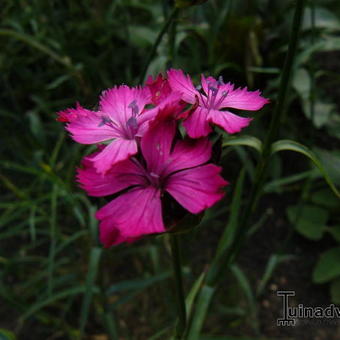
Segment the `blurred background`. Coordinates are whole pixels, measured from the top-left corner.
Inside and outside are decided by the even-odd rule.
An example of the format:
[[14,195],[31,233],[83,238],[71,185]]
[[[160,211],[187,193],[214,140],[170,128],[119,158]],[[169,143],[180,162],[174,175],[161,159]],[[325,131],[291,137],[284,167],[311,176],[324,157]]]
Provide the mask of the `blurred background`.
[[[172,11],[172,1],[132,0],[48,0],[2,0],[0,4],[0,114],[1,118],[0,169],[0,339],[48,340],[85,338],[95,340],[118,339],[167,339],[171,333],[176,309],[172,297],[171,266],[168,241],[163,237],[146,238],[131,245],[102,250],[97,240],[97,223],[93,215],[105,200],[88,198],[75,183],[75,171],[83,154],[91,149],[73,142],[56,119],[56,112],[79,103],[95,110],[100,92],[122,82],[133,87],[141,82],[145,65],[149,74],[155,75],[170,67],[181,68],[197,81],[201,73],[218,77],[253,90],[260,89],[273,104],[276,100],[279,78],[287,48],[295,1],[285,0],[211,0],[181,9],[156,49],[151,62],[146,64],[158,35]],[[282,314],[282,300],[275,295],[277,290],[294,290],[297,294],[292,303],[314,306],[340,305],[340,219],[339,202],[315,168],[300,154],[282,153],[273,157],[263,197],[254,216],[246,245],[233,269],[225,272],[204,326],[202,340],[309,339],[340,339],[340,323],[302,324],[295,327],[277,328],[276,321]],[[336,0],[307,1],[286,113],[280,129],[280,138],[295,140],[306,145],[316,153],[334,182],[340,186],[340,3]],[[188,290],[210,261],[229,215],[232,192],[241,166],[246,168],[246,189],[253,183],[256,154],[250,149],[237,146],[226,149],[223,155],[224,176],[231,184],[225,199],[207,212],[199,226],[185,236],[185,283]],[[242,133],[265,139],[274,105],[270,104],[254,115],[254,122]]]

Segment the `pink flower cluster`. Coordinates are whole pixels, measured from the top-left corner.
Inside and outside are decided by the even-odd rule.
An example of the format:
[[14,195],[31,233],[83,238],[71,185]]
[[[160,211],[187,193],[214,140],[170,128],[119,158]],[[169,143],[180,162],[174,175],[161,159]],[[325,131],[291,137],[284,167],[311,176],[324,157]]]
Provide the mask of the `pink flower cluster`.
[[[251,92],[246,89],[235,89],[232,84],[202,76],[201,86],[195,88],[190,78],[180,70],[170,69],[166,78],[160,75],[155,79],[149,77],[144,87],[133,88],[123,85],[107,90],[101,94],[98,111],[91,111],[79,106],[58,113],[58,120],[66,123],[66,129],[75,141],[82,144],[95,144],[99,147],[96,152],[83,158],[82,167],[78,169],[77,179],[83,189],[91,196],[115,196],[112,200],[98,211],[96,216],[100,223],[100,239],[105,247],[136,240],[145,235],[166,232],[163,215],[166,208],[164,200],[175,202],[191,213],[197,214],[212,206],[223,197],[223,187],[229,184],[220,176],[221,168],[209,162],[212,151],[212,146],[207,136],[212,130],[211,124],[216,124],[229,133],[239,132],[242,128],[248,125],[251,119],[241,117],[229,112],[229,108],[257,110],[269,101],[260,96],[260,91]],[[187,133],[187,137],[181,139],[178,127],[181,120]]]

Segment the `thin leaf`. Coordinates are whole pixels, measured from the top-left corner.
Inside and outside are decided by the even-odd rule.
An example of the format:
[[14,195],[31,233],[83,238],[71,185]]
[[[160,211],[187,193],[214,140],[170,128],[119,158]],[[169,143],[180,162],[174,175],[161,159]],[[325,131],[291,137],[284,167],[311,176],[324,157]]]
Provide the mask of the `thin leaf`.
[[57,207],[57,203],[58,189],[57,185],[54,185],[52,190],[51,201],[51,206],[50,229],[50,246],[48,260],[48,294],[50,295],[52,294],[53,286],[53,277],[55,256],[56,240],[56,225]]
[[294,141],[288,140],[280,140],[272,144],[271,149],[271,153],[273,154],[277,152],[284,151],[292,151],[300,153],[304,155],[310,159],[319,170],[330,187],[336,196],[340,198],[340,193],[335,186],[333,182],[325,169],[315,154],[310,149],[303,145]]
[[110,286],[107,290],[107,295],[111,295],[115,294],[119,292],[130,291],[140,291],[156,283],[166,279],[170,277],[172,273],[169,271],[170,272],[165,272],[148,278],[122,281],[119,282]]
[[193,304],[197,295],[199,292],[205,277],[205,273],[203,272],[194,283],[186,299],[186,304],[187,318],[189,321]]
[[278,264],[289,260],[293,258],[294,257],[290,255],[286,255],[272,254],[269,259],[266,266],[264,274],[261,279],[261,280],[257,289],[257,293],[256,295],[258,296],[262,294],[266,286],[273,274]]
[[280,187],[290,184],[292,184],[310,177],[311,176],[315,176],[315,169],[306,171],[290,176],[284,177],[277,179],[274,180],[266,184],[264,188],[264,192],[268,192],[267,193],[275,191],[281,189]]
[[237,280],[248,302],[248,305],[251,313],[252,319],[251,317],[252,324],[256,330],[258,328],[257,311],[256,299],[248,279],[242,270],[235,264],[233,264],[230,268],[231,271]]
[[253,148],[260,153],[262,152],[262,143],[258,138],[251,136],[242,136],[238,137],[232,137],[228,138],[223,142],[222,147],[233,146],[238,146],[236,145],[244,146],[248,146]]
[[[39,301],[35,304],[30,307],[21,317],[21,321],[25,320],[43,308],[54,303],[55,302],[59,300],[67,298],[84,293],[86,291],[86,287],[82,286],[77,286],[79,287],[74,287],[57,293],[46,299],[42,301]],[[94,287],[93,286],[93,291],[94,293],[98,292],[98,288]]]
[[197,303],[195,310],[195,314],[187,334],[187,340],[197,340],[199,337],[200,332],[206,316],[210,302],[215,291],[215,288],[205,285],[204,285],[201,290],[198,298]]

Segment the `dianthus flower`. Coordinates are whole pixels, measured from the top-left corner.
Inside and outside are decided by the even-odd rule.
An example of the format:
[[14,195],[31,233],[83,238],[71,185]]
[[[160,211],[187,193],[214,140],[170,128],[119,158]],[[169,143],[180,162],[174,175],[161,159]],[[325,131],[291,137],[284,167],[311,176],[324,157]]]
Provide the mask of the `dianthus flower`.
[[212,77],[205,78],[202,74],[201,81],[201,86],[195,88],[189,75],[185,75],[182,70],[172,69],[168,71],[168,82],[173,90],[182,93],[182,100],[193,105],[193,112],[184,120],[183,124],[189,136],[193,138],[198,138],[206,136],[212,131],[210,123],[218,125],[230,134],[238,132],[243,128],[249,125],[251,118],[244,118],[230,112],[227,108],[255,111],[260,109],[269,101],[262,97],[260,91],[247,91],[247,88],[240,88],[234,89],[234,85],[230,83],[224,83],[221,77],[217,80]]
[[[193,214],[199,213],[211,206],[224,196],[222,188],[228,183],[220,176],[221,168],[213,164],[207,164],[211,156],[211,144],[207,138],[193,140],[189,139],[183,140],[175,139],[177,123],[174,119],[184,108],[177,100],[161,106],[157,110],[156,118],[151,122],[148,131],[142,136],[140,144],[141,154],[139,158],[133,157],[115,164],[103,176],[97,173],[92,161],[97,155],[95,154],[84,159],[82,169],[78,169],[78,180],[82,188],[91,196],[107,196],[115,194],[115,198],[97,212],[96,216],[100,221],[100,239],[104,246],[108,247],[124,242],[131,242],[147,234],[161,233],[166,231],[163,219],[162,199],[166,193],[170,194],[180,205]],[[106,147],[101,152],[105,152]]]
[[137,145],[137,139],[143,136],[148,126],[149,121],[154,111],[148,111],[144,110],[145,106],[150,103],[150,92],[148,88],[129,88],[126,84],[104,91],[101,96],[98,111],[93,111],[85,109],[78,104],[75,109],[68,109],[59,113],[58,121],[66,122],[66,129],[71,133],[71,137],[77,142],[83,144],[96,144],[102,142],[108,142],[107,146],[102,151],[97,153],[91,160],[95,168],[99,173],[103,174],[109,170],[111,166],[136,154],[138,150]]

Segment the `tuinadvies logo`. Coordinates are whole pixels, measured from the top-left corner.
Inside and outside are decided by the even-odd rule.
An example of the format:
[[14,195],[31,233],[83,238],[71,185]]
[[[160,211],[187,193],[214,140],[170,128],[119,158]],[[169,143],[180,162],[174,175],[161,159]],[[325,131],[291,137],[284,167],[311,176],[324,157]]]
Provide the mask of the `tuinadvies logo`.
[[302,304],[298,304],[297,306],[289,306],[289,297],[295,296],[295,291],[277,291],[277,296],[282,297],[283,306],[282,313],[282,317],[277,319],[277,326],[295,326],[298,319],[340,319],[340,307],[336,306],[332,304],[326,307],[316,307],[306,306]]

